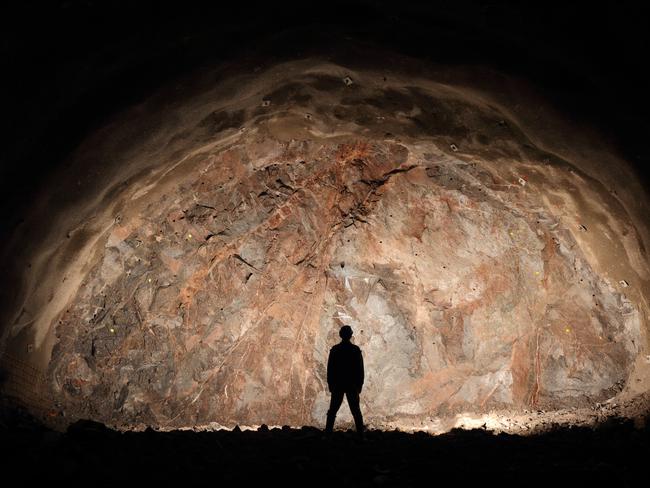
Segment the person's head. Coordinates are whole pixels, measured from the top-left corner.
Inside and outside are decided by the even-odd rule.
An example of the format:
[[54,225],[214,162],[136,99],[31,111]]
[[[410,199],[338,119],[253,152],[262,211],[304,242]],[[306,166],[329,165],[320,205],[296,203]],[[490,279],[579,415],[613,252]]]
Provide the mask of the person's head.
[[352,328],[348,325],[343,325],[345,326],[342,326],[339,332],[339,336],[345,341],[349,341],[351,338],[353,334]]

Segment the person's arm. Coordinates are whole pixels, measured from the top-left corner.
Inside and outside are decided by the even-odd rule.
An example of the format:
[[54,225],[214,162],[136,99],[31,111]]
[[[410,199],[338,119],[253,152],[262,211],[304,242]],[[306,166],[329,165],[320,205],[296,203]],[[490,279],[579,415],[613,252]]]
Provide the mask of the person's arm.
[[364,380],[364,365],[362,352],[360,348],[359,347],[359,352],[358,357],[359,365],[358,369],[359,373],[359,394],[361,391],[363,386]]
[[333,376],[333,352],[331,348],[328,356],[327,373],[327,381],[330,392],[332,391],[331,384],[332,386]]

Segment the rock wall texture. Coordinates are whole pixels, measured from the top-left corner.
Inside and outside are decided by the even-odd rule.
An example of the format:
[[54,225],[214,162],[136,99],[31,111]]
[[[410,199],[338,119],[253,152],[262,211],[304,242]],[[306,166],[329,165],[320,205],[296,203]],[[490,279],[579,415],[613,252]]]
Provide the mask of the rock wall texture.
[[[352,325],[367,368],[361,406],[370,425],[423,423],[464,412],[581,407],[604,401],[622,390],[646,347],[645,292],[649,278],[643,235],[632,210],[615,191],[618,183],[598,177],[601,167],[591,170],[546,149],[527,134],[507,110],[457,86],[306,61],[239,80],[223,105],[212,91],[164,107],[167,121],[137,137],[106,131],[98,136],[125,145],[115,169],[97,170],[93,181],[107,182],[85,207],[76,202],[78,225],[67,232],[56,251],[40,261],[41,273],[52,266],[52,256],[67,256],[58,267],[58,288],[39,308],[23,307],[15,323],[33,323],[33,342],[46,365],[44,387],[54,412],[67,418],[87,417],[126,428],[134,426],[181,427],[209,424],[324,424],[329,398],[326,381],[327,354],[343,324]],[[80,162],[103,149],[97,138],[76,156]],[[28,334],[25,326],[14,329],[14,336]]]

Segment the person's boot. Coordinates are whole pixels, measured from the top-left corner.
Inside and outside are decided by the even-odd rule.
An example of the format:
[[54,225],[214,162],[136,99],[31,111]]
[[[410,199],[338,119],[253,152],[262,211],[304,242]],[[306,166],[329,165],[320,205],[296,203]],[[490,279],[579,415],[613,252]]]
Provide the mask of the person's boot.
[[358,438],[360,441],[364,441],[366,440],[365,431],[363,424],[357,424],[356,429]]
[[360,440],[365,440],[365,430],[362,417],[360,415],[354,418],[357,435]]
[[328,414],[327,418],[326,425],[323,435],[323,439],[330,439],[332,435],[335,418],[332,416]]

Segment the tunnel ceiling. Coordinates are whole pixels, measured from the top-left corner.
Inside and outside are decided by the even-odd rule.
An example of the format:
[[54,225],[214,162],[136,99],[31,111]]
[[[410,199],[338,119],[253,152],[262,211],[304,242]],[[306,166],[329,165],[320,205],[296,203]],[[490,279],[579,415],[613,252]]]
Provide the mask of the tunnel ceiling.
[[[644,226],[637,216],[643,200],[622,198],[617,191],[627,182],[625,164],[602,152],[599,159],[560,155],[566,140],[556,134],[562,124],[549,118],[541,123],[554,128],[531,136],[524,118],[494,97],[448,79],[441,84],[439,70],[420,77],[395,69],[377,71],[310,58],[289,62],[215,83],[208,74],[198,83],[174,86],[132,110],[88,139],[59,177],[65,189],[44,195],[31,219],[43,219],[42,208],[57,207],[48,235],[30,250],[23,299],[5,341],[43,372],[40,394],[50,399],[49,410],[67,418],[89,417],[119,426],[191,427],[199,425],[322,424],[327,406],[326,360],[341,325],[350,323],[365,357],[367,375],[362,404],[370,425],[418,425],[464,413],[588,407],[621,393],[631,377],[645,378],[642,358],[646,348],[645,293],[648,277]],[[542,141],[556,136],[554,151]]]

